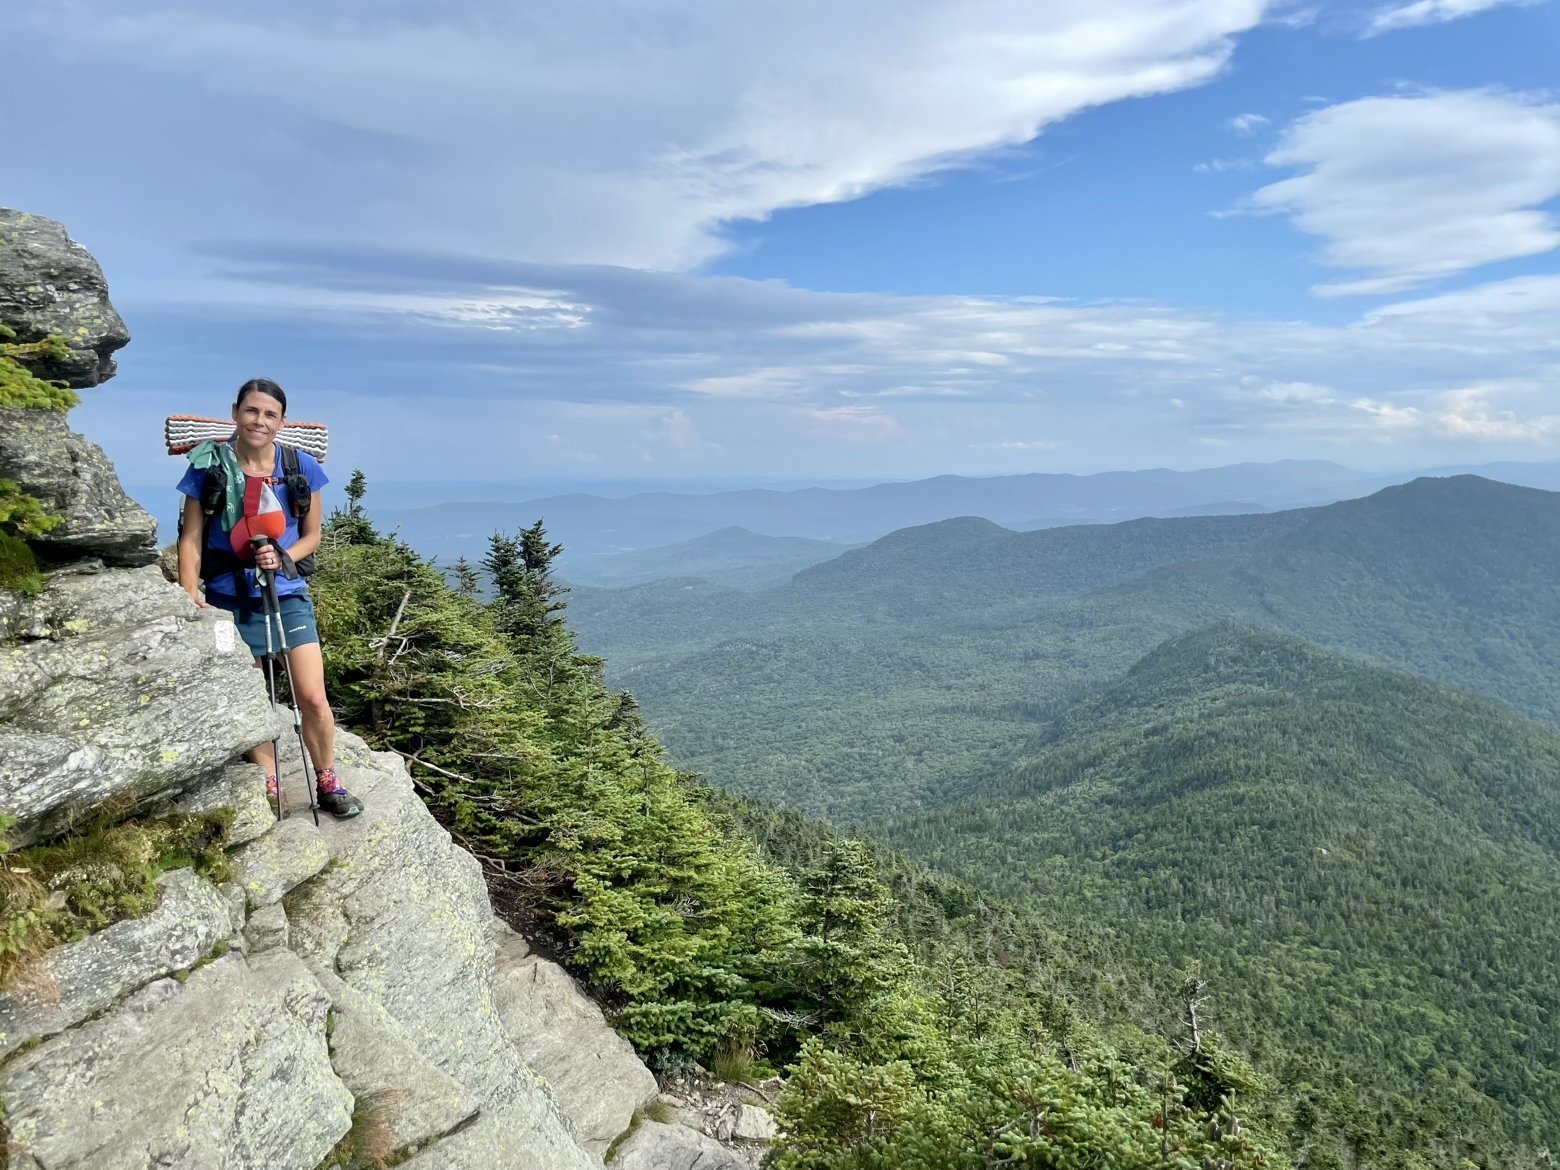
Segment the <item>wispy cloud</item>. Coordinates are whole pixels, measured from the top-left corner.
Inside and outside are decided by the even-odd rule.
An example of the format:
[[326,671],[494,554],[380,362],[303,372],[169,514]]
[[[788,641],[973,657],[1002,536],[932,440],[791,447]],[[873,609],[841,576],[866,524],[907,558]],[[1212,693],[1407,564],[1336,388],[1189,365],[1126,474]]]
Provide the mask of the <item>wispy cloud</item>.
[[[819,293],[765,281],[584,266],[533,265],[308,250],[226,290],[229,301],[169,307],[137,318],[148,335],[201,336],[207,344],[158,366],[128,350],[119,380],[78,408],[83,427],[129,467],[153,458],[141,436],[149,413],[197,408],[239,368],[265,369],[297,392],[310,417],[353,420],[337,436],[342,464],[393,476],[414,465],[429,479],[439,464],[548,470],[639,465],[648,460],[714,474],[901,474],[908,470],[968,470],[1195,465],[1217,438],[1231,457],[1253,459],[1330,454],[1348,461],[1351,442],[1387,444],[1429,464],[1471,460],[1476,450],[1514,449],[1535,458],[1560,454],[1554,418],[1560,398],[1560,275],[1499,282],[1377,308],[1348,326],[1237,317],[1145,304],[1083,304],[1044,299]],[[580,309],[581,325],[553,330],[492,330],[481,313],[449,318],[429,306],[505,301],[508,289],[541,290]],[[386,292],[371,310],[355,290],[360,282]],[[262,295],[267,317],[258,319],[242,297]]]
[[1255,113],[1242,113],[1231,118],[1228,123],[1229,128],[1239,135],[1246,136],[1251,135],[1270,122],[1269,118],[1263,115]]
[[1319,260],[1328,266],[1362,271],[1359,278],[1318,285],[1314,291],[1326,296],[1394,293],[1495,261],[1539,254],[1560,246],[1560,228],[1542,205],[1560,193],[1560,107],[1538,99],[1483,90],[1360,99],[1306,114],[1287,129],[1266,163],[1305,172],[1262,188],[1251,197],[1251,208],[1289,214],[1298,228],[1324,240]]
[[1412,27],[1450,22],[1499,7],[1534,4],[1540,0],[1415,0],[1410,3],[1393,5],[1379,9],[1370,18],[1365,30],[1365,36],[1373,36],[1388,32]]
[[[75,62],[73,101],[112,103],[115,119],[85,119],[55,168],[62,184],[115,174],[117,201],[138,208],[140,233],[150,241],[231,240],[237,224],[249,239],[372,243],[544,261],[688,269],[723,251],[725,224],[762,219],[781,209],[855,199],[1031,140],[1047,126],[1093,106],[1200,85],[1222,71],[1238,35],[1260,23],[1269,0],[1097,0],[1089,5],[999,4],[983,0],[865,0],[849,5],[668,0],[639,15],[606,0],[550,5],[494,5],[465,0],[429,7],[284,0],[258,7],[165,0],[129,7],[107,0],[24,0],[7,24],[49,48],[8,70],[36,68],[39,83],[58,74],[52,51]],[[124,134],[124,125],[157,126],[157,134]],[[200,144],[201,166],[189,167],[189,143]]]

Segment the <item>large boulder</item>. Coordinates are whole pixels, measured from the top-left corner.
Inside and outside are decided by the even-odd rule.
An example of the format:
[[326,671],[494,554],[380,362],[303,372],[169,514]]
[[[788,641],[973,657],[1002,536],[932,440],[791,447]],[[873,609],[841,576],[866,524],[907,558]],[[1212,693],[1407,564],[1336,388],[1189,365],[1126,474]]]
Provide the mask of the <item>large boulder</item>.
[[162,976],[193,966],[231,934],[232,925],[225,902],[213,886],[187,868],[165,873],[159,881],[159,908],[146,917],[126,920],[47,953],[37,976],[21,988],[0,994],[0,1058],[34,1039],[58,1033],[80,1022],[122,996]]
[[614,1170],[750,1170],[757,1163],[708,1136],[682,1125],[643,1121],[619,1147],[611,1164]]
[[115,375],[114,353],[131,339],[125,325],[111,304],[101,267],[87,250],[69,238],[63,225],[53,220],[12,209],[0,208],[0,322],[14,330],[18,342],[33,342],[54,334],[66,338],[71,354],[64,360],[31,364],[32,372],[45,379],[63,381],[76,388],[94,386]]
[[[0,321],[21,344],[62,336],[69,347],[65,357],[29,356],[25,366],[38,377],[79,387],[94,386],[115,375],[114,353],[130,340],[125,325],[109,301],[106,283],[97,262],[53,220],[0,207]],[[12,480],[62,522],[30,543],[48,559],[60,561],[93,554],[112,564],[145,565],[156,560],[155,520],[125,494],[112,466],[100,448],[69,429],[62,413],[53,410],[0,407],[0,479]]]
[[494,924],[497,944],[496,1001],[506,1032],[527,1065],[547,1082],[561,1110],[573,1121],[582,1145],[601,1156],[630,1127],[634,1114],[655,1101],[659,1090],[654,1076],[639,1059],[631,1045],[611,1028],[599,1007],[579,990],[565,970],[531,951],[525,939],[500,921]]
[[165,978],[142,988],[115,1011],[54,1037],[0,1067],[0,1098],[6,1101],[12,1166],[53,1170],[145,1170],[150,1167],[197,1170],[314,1170],[350,1127],[354,1099],[331,1070],[325,1034],[329,1000],[304,965],[289,952],[274,951],[250,960],[234,952],[194,971],[184,983]]
[[[592,1170],[601,1160],[582,1147],[544,1082],[528,1071],[511,1043],[495,1005],[495,957],[491,906],[478,862],[454,843],[417,797],[399,756],[370,752],[359,738],[343,732],[338,738],[336,762],[346,783],[365,803],[365,811],[349,821],[322,825],[331,852],[331,863],[284,898],[291,948],[320,972],[332,974],[356,994],[357,1027],[369,1027],[376,1009],[393,1022],[384,1050],[398,1049],[409,1080],[417,1068],[430,1064],[470,1094],[476,1112],[404,1164],[414,1170]],[[290,771],[299,767],[294,748],[287,744],[283,762]],[[382,1089],[416,1091],[417,1084],[385,1084]]]
[[18,819],[14,834],[23,844],[66,828],[110,800],[124,813],[202,782],[246,750],[280,731],[261,678],[226,612],[197,609],[185,595],[150,567],[131,571],[70,572],[53,575],[43,598],[47,634],[0,650],[0,809]]
[[125,494],[112,465],[100,447],[69,429],[64,414],[48,409],[0,408],[0,478],[16,482],[62,522],[30,543],[48,559],[59,560],[94,555],[113,565],[148,566],[157,560],[156,521]]

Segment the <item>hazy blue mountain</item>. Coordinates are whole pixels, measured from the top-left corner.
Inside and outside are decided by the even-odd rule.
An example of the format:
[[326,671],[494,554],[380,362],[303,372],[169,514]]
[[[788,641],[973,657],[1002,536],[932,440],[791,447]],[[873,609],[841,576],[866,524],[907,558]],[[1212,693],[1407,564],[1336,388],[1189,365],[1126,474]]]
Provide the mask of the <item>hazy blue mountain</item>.
[[1428,476],[1447,476],[1471,474],[1512,484],[1550,490],[1560,490],[1560,459],[1542,462],[1504,462],[1476,465],[1458,465],[1426,470],[1422,474]]
[[794,537],[769,537],[734,525],[687,541],[658,547],[595,557],[573,556],[566,552],[561,561],[563,576],[570,582],[604,588],[616,588],[668,578],[699,578],[735,588],[752,589],[781,584],[800,570],[847,552],[847,545]]
[[700,494],[649,492],[614,499],[591,493],[573,493],[506,503],[482,502],[441,503],[420,509],[372,509],[377,524],[397,528],[416,549],[443,560],[478,556],[488,533],[544,519],[551,535],[573,553],[593,556],[678,543],[733,525],[768,534],[851,544],[871,540],[900,528],[973,514],[1001,523],[1023,524],[1040,515],[1071,524],[1106,522],[1235,499],[1283,507],[1330,502],[1379,487],[1379,480],[1326,461],[1284,461],[1182,472],[1161,469],[1086,475],[1033,474],[978,478],[951,476],[846,489],[750,490]]
[[1260,513],[1278,510],[1270,506],[1247,501],[1221,501],[1212,503],[1196,505],[1166,510],[1163,514],[1168,517],[1220,515],[1235,515]]

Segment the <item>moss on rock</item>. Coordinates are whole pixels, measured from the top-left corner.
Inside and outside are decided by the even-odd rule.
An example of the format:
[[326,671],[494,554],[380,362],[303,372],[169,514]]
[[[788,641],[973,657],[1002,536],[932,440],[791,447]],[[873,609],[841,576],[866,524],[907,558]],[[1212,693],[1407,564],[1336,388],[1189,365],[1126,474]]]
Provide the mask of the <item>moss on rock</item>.
[[35,361],[61,361],[69,358],[72,353],[68,340],[61,335],[51,335],[30,343],[17,343],[15,331],[0,323],[0,407],[65,411],[79,403],[79,396],[63,382],[38,378],[28,366]]
[[[116,822],[106,817],[81,831],[13,854],[0,837],[0,978],[0,990],[24,982],[37,968],[37,959],[51,947],[83,937],[123,919],[147,914],[158,906],[157,878],[166,871],[190,866],[216,884],[231,878],[231,865],[225,850],[232,814],[225,810],[214,813]],[[0,818],[0,832],[15,822]]]

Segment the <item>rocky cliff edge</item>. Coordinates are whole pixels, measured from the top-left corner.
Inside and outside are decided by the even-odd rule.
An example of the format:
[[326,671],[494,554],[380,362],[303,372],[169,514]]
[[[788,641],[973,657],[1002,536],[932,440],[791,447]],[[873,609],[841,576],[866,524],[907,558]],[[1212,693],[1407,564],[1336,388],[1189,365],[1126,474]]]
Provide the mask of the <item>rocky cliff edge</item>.
[[[305,810],[301,760],[284,758],[293,815],[277,821],[264,799],[260,770],[241,761],[246,748],[277,733],[278,716],[226,614],[197,608],[153,566],[154,525],[125,495],[107,459],[52,410],[0,408],[0,478],[12,480],[64,520],[36,547],[47,569],[42,589],[29,597],[0,589],[0,812],[13,819],[13,845],[56,839],[95,818],[228,811],[231,879],[218,884],[185,867],[158,878],[156,908],[46,952],[26,983],[0,993],[0,1163],[23,1170],[303,1170],[393,1163],[418,1170],[567,1170],[600,1166],[609,1149],[626,1170],[717,1170],[756,1165],[758,1146],[736,1152],[685,1126],[638,1122],[657,1095],[656,1081],[562,970],[531,953],[526,941],[494,918],[478,862],[455,845],[418,798],[400,759],[341,733],[337,765],[367,808],[356,820],[315,826]],[[113,375],[113,352],[128,339],[95,263],[55,222],[0,209],[0,321],[22,340],[64,336],[72,353],[43,374],[86,387]]]

